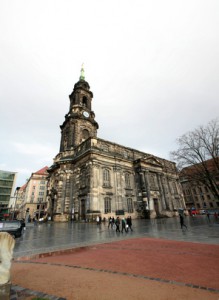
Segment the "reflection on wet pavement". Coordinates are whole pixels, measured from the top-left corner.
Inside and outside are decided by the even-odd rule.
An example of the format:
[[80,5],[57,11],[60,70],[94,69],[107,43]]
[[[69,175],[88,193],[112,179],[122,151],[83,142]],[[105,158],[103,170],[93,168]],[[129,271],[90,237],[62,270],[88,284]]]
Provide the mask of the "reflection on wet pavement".
[[189,217],[185,217],[185,222],[188,227],[188,230],[181,230],[179,222],[179,218],[173,218],[149,220],[133,220],[133,232],[123,233],[117,233],[112,229],[108,229],[108,223],[102,223],[100,226],[95,223],[71,222],[73,223],[45,223],[36,225],[32,224],[28,224],[21,238],[16,239],[16,243],[14,251],[14,257],[17,257],[36,254],[63,249],[74,248],[94,244],[116,241],[129,238],[142,237],[147,237],[162,238],[174,240],[195,242],[200,243],[219,244],[219,223],[217,223],[212,219],[210,225],[205,216],[196,216],[193,218]]

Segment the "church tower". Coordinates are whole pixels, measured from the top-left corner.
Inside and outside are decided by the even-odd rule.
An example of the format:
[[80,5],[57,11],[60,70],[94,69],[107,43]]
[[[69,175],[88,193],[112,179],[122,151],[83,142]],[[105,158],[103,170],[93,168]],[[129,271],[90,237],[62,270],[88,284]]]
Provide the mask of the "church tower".
[[70,150],[82,143],[85,140],[90,137],[96,137],[97,135],[98,124],[95,120],[95,115],[92,109],[92,102],[93,94],[90,90],[90,86],[85,80],[84,72],[84,68],[82,64],[80,77],[78,82],[74,85],[74,89],[69,97],[70,101],[69,113],[65,115],[65,120],[61,126],[61,135],[60,152],[63,152],[67,150]]

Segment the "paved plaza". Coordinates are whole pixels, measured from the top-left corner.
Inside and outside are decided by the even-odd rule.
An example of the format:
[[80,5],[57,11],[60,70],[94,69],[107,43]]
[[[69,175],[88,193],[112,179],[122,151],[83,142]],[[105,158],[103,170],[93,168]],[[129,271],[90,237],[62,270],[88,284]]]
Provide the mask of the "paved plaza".
[[126,233],[117,233],[113,230],[108,230],[108,223],[102,223],[100,226],[95,223],[80,223],[76,222],[68,223],[46,223],[35,225],[32,223],[27,224],[27,228],[22,237],[16,240],[16,243],[14,253],[14,257],[26,256],[51,251],[55,251],[60,249],[75,248],[95,244],[103,243],[125,239],[139,237],[145,237],[162,238],[166,239],[199,243],[219,244],[219,223],[215,221],[213,215],[209,223],[206,216],[185,217],[185,223],[187,224],[188,230],[181,230],[179,222],[179,218],[156,219],[150,220],[133,220],[133,231]]
[[185,299],[191,300],[196,299],[219,299],[219,224],[212,218],[209,223],[205,215],[204,216],[184,217],[188,230],[180,228],[179,218],[151,220],[133,220],[133,232],[123,233],[116,233],[115,230],[109,229],[107,223],[100,226],[93,223],[49,223],[34,225],[29,223],[23,237],[16,240],[14,255],[15,259],[12,266],[12,274],[13,294],[10,300],[31,300],[33,295],[55,300],[66,299],[70,300],[109,299],[115,298],[136,299],[164,300]]

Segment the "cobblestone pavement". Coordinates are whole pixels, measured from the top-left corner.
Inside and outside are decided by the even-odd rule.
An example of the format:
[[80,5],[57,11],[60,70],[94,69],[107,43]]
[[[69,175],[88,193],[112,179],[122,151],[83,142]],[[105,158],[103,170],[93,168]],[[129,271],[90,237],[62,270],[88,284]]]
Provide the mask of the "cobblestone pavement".
[[[20,264],[24,267],[26,263],[30,269],[30,264],[40,264],[41,268],[59,266],[63,266],[63,262],[60,262],[57,256],[55,256],[55,261],[50,261],[49,256],[44,262],[42,257],[37,263],[37,257],[40,257],[39,253],[47,253],[55,251],[59,251],[63,252],[61,257],[64,257],[66,253],[77,251],[78,248],[83,249],[86,247],[91,250],[94,244],[96,248],[101,247],[101,244],[107,244],[116,245],[115,243],[111,244],[111,242],[133,243],[130,239],[141,238],[153,238],[169,240],[208,244],[213,245],[219,245],[219,224],[212,218],[211,223],[208,222],[205,216],[197,216],[193,218],[186,216],[185,221],[189,230],[181,230],[178,218],[154,220],[133,220],[133,232],[125,233],[116,233],[114,230],[108,229],[108,224],[102,224],[100,227],[93,223],[47,223],[38,225],[28,224],[27,228],[22,237],[16,240],[14,257],[22,261],[17,261],[16,264]],[[206,284],[197,283],[197,281],[191,282],[170,279],[163,276],[158,277],[159,273],[155,276],[139,273],[138,270],[129,271],[124,269],[125,262],[121,257],[121,270],[118,266],[113,270],[106,266],[89,265],[85,266],[80,262],[76,265],[72,265],[67,263],[71,257],[71,253],[65,262],[65,267],[70,267],[77,270],[80,269],[84,271],[88,270],[92,271],[116,274],[122,276],[126,276],[153,281],[158,281],[198,289],[219,293],[219,287]],[[66,298],[61,298],[50,293],[44,293],[37,291],[24,288],[18,285],[12,285],[11,300],[15,300],[32,299],[33,296],[43,297],[46,299],[60,300]],[[23,258],[30,260],[34,255],[35,261],[23,261]],[[76,256],[74,252],[74,261]],[[193,273],[197,271],[193,269]]]
[[12,286],[10,300],[24,300],[28,298],[30,299],[34,297],[37,298],[42,298],[48,300],[66,300],[65,298],[61,298],[59,297],[53,296],[40,292],[35,291],[28,289],[23,288],[18,286]]

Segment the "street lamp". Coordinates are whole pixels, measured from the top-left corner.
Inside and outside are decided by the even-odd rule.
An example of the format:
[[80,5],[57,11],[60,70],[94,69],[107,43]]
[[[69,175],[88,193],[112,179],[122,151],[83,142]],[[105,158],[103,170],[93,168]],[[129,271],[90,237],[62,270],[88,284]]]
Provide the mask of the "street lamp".
[[13,208],[12,221],[14,218],[15,212],[17,199],[18,197],[18,192],[20,189],[20,187],[17,187],[14,194],[15,196],[14,209]]

